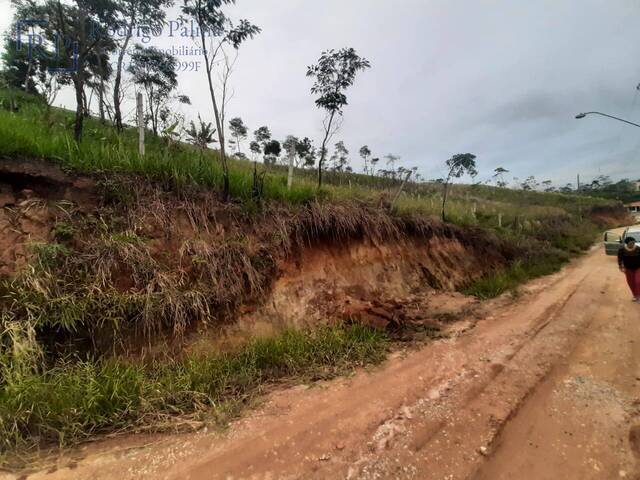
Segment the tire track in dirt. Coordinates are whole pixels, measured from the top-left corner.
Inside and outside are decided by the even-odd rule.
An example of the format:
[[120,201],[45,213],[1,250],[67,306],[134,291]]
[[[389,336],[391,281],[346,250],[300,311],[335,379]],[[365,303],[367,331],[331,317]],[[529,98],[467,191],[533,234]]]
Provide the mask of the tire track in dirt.
[[625,290],[620,287],[620,274],[605,273],[607,288],[599,297],[613,298],[618,301],[598,302],[597,292],[590,301],[597,305],[597,313],[592,319],[587,330],[577,339],[575,347],[564,361],[559,362],[527,400],[515,418],[506,425],[496,445],[496,452],[478,470],[473,478],[477,480],[495,480],[515,478],[530,479],[564,478],[573,479],[593,479],[640,478],[640,459],[635,452],[640,429],[634,426],[639,419],[640,370],[640,307],[628,301]]

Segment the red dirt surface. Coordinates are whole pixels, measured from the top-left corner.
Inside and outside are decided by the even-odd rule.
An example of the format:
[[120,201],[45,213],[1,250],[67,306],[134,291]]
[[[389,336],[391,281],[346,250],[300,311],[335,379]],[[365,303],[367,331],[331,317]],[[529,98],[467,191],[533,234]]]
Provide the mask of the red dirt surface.
[[600,247],[558,274],[528,284],[518,299],[504,297],[483,305],[476,318],[459,324],[449,338],[435,341],[418,350],[394,354],[381,368],[360,372],[350,378],[273,392],[262,406],[231,426],[228,431],[150,437],[118,438],[64,455],[39,472],[22,476],[29,479],[123,479],[146,478],[173,479],[384,479],[388,478],[453,479],[640,479],[640,305],[632,303],[614,259],[603,255]]

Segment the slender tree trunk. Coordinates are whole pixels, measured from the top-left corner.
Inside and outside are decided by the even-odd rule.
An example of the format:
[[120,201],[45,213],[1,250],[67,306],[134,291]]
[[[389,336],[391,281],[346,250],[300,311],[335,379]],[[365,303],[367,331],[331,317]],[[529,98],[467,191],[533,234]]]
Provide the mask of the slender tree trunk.
[[27,70],[25,78],[25,85],[24,89],[25,93],[29,93],[29,84],[32,67],[32,59],[30,58],[28,62]]
[[151,123],[153,133],[157,138],[158,134],[157,107],[155,104],[155,97],[152,91],[147,94],[147,101],[149,112],[149,116]]
[[139,91],[136,96],[136,104],[138,132],[139,155],[144,157],[145,153],[145,148],[144,137],[145,133],[144,124],[144,116],[143,97],[141,92]]
[[228,166],[226,157],[224,131],[223,119],[221,117],[216,98],[213,86],[213,82],[211,69],[212,67],[209,61],[209,55],[206,47],[205,30],[200,28],[201,39],[208,82],[209,91],[214,112],[220,147],[219,152],[221,161],[223,168],[223,201],[227,201],[229,196],[230,190]]
[[104,80],[105,79],[101,78],[99,88],[99,115],[101,123],[105,124],[105,119],[104,98]]
[[332,123],[335,115],[335,111],[331,111],[329,122],[325,132],[325,136],[323,140],[320,154],[321,154],[319,161],[318,172],[318,188],[322,187],[322,170],[326,155],[326,144],[330,135]]
[[84,118],[85,117],[89,117],[90,113],[89,110],[90,98],[88,101],[85,89],[83,87],[82,91],[83,111]]
[[449,183],[451,179],[451,175],[449,175],[444,185],[443,199],[442,206],[442,210],[441,214],[443,222],[444,221],[446,221],[446,217],[445,210],[448,193]]
[[31,27],[31,36],[29,40],[29,46],[28,61],[26,74],[25,81],[25,85],[24,89],[25,93],[29,93],[29,82],[33,65],[33,54],[31,42],[32,42],[34,33],[34,27]]
[[127,33],[123,46],[118,55],[116,70],[116,74],[114,82],[113,98],[114,104],[114,119],[116,126],[118,132],[122,132],[123,128],[122,115],[121,110],[120,91],[122,76],[123,59],[131,37],[132,25],[131,25]]
[[79,70],[74,76],[73,83],[74,83],[76,102],[76,108],[74,128],[74,137],[76,142],[80,142],[82,138],[83,126],[84,113],[83,100],[84,93],[82,76]]

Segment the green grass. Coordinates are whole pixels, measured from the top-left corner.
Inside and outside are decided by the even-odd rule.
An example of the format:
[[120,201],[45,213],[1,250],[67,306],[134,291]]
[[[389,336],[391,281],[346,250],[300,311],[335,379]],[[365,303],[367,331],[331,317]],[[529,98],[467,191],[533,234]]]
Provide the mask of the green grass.
[[[12,157],[29,157],[50,159],[69,169],[84,173],[107,172],[140,174],[165,183],[175,188],[188,185],[196,185],[217,189],[222,187],[223,171],[215,151],[209,150],[204,155],[189,145],[179,144],[168,147],[161,140],[148,134],[145,157],[137,153],[137,141],[134,133],[130,128],[119,136],[113,128],[91,118],[86,118],[83,142],[78,144],[72,139],[70,127],[71,117],[67,111],[53,109],[48,122],[45,118],[42,108],[32,104],[25,104],[17,113],[0,109],[0,155]],[[264,183],[264,195],[268,198],[298,204],[314,199],[317,194],[314,183],[298,181],[292,189],[287,190],[285,175],[266,175]],[[253,179],[253,164],[247,161],[231,160],[230,179],[231,196],[240,199],[250,199],[252,195]]]
[[512,291],[522,284],[536,278],[554,273],[558,271],[569,260],[568,256],[557,255],[553,256],[549,255],[534,261],[520,262],[516,262],[505,270],[498,271],[488,275],[476,281],[464,289],[462,293],[475,296],[481,299],[488,299],[496,297],[508,291]]
[[562,268],[569,260],[591,247],[601,230],[599,226],[588,220],[564,215],[564,217],[552,217],[532,223],[516,232],[505,229],[498,229],[498,234],[506,238],[508,243],[518,245],[523,253],[522,257],[505,269],[494,272],[474,282],[463,289],[463,293],[483,299],[493,298],[516,288],[527,281],[556,272]]
[[[224,423],[246,405],[271,382],[286,380],[300,382],[329,378],[359,366],[377,363],[384,359],[388,344],[385,334],[357,325],[347,326],[325,326],[312,331],[288,330],[274,337],[257,339],[234,351],[145,364],[112,359],[89,361],[67,360],[46,368],[36,366],[39,359],[37,353],[26,358],[10,357],[5,349],[0,366],[0,434],[2,451],[11,452],[17,447],[32,447],[51,444],[68,445],[100,433],[146,428],[155,429],[172,424],[166,419],[185,416]],[[13,351],[24,351],[28,342],[23,334],[21,341],[14,336]]]
[[[146,140],[146,155],[142,157],[137,153],[137,132],[129,128],[119,135],[110,124],[103,124],[91,117],[85,119],[84,135],[81,144],[76,144],[72,137],[73,113],[66,110],[53,108],[49,114],[37,97],[18,92],[0,89],[0,103],[5,104],[7,98],[15,98],[21,108],[16,112],[0,108],[0,155],[15,157],[32,157],[53,160],[67,168],[86,173],[111,172],[139,174],[163,182],[173,188],[192,185],[219,190],[222,184],[223,172],[215,149],[203,153],[191,146],[181,142],[168,147],[163,140],[148,133]],[[504,226],[515,226],[520,222],[565,213],[576,214],[597,205],[614,205],[611,201],[582,196],[521,191],[482,185],[453,185],[447,209],[449,220],[456,223],[496,227],[498,222],[498,215],[502,213]],[[346,199],[377,203],[381,195],[391,199],[399,188],[400,180],[353,173],[325,172],[325,185],[321,191],[316,188],[316,169],[295,169],[293,189],[287,190],[286,167],[279,165],[267,167],[259,163],[258,170],[267,172],[264,178],[264,198],[296,205],[318,199],[337,202]],[[396,205],[397,211],[439,216],[442,186],[434,183],[409,183]],[[247,200],[252,198],[254,165],[249,161],[230,159],[230,193],[236,199]]]

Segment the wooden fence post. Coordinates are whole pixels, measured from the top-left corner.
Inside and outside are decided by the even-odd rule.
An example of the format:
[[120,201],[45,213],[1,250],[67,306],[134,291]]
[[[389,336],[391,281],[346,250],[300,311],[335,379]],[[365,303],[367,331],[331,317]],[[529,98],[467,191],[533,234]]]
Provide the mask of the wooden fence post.
[[398,191],[394,197],[391,203],[391,208],[392,208],[402,192],[405,185],[409,179],[412,173],[412,170],[410,170],[402,182]]
[[137,103],[137,118],[139,138],[139,152],[140,156],[145,156],[145,147],[144,134],[145,136],[144,127],[144,112],[142,92],[138,92],[136,97]]
[[293,176],[293,171],[294,155],[290,153],[289,158],[289,167],[288,171],[287,190],[291,190],[292,186]]

